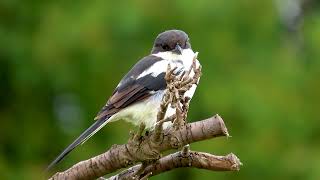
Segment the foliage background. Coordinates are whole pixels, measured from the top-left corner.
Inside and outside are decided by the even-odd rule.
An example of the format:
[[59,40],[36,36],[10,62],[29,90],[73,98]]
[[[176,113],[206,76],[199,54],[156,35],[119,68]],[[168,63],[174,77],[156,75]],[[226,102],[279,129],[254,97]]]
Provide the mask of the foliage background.
[[[69,1],[34,1],[0,0],[0,118],[0,179],[42,179],[43,170],[56,155],[87,127],[91,124],[95,115],[104,104],[121,78],[137,60],[150,52],[153,41],[157,34],[168,29],[181,29],[187,32],[191,38],[193,49],[200,52],[199,58],[203,66],[203,74],[200,85],[191,105],[190,120],[198,120],[219,113],[224,119],[233,138],[227,139],[223,138],[196,143],[191,146],[194,150],[205,151],[220,155],[232,152],[240,157],[244,165],[240,172],[212,172],[195,169],[180,169],[157,176],[151,179],[320,179],[320,123],[319,119],[320,97],[320,18],[319,3],[315,1],[305,1],[302,8],[299,0],[283,0],[265,1],[243,0],[198,0],[152,1],[146,0],[124,1],[87,0]],[[55,170],[61,170],[79,161],[103,152],[113,144],[125,143],[128,137],[128,130],[134,128],[129,124],[118,121],[107,126],[84,145],[78,148],[65,159]]]

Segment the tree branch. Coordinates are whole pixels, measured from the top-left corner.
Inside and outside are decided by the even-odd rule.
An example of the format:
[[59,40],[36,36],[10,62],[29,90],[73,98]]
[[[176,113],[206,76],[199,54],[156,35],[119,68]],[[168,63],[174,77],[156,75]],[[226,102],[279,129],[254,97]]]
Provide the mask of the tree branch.
[[160,153],[171,149],[175,149],[194,142],[221,136],[228,136],[228,131],[222,119],[219,115],[215,115],[215,116],[205,120],[189,123],[181,129],[176,130],[172,127],[165,129],[161,136],[161,143],[157,144],[153,143],[152,138],[152,134],[143,137],[139,144],[137,146],[131,141],[123,145],[115,145],[108,151],[102,154],[87,160],[78,163],[66,171],[57,173],[49,179],[51,180],[70,179],[95,179],[122,168],[125,168],[131,166],[148,158],[151,160],[156,159],[153,152],[157,149]]
[[[190,151],[187,156],[182,153],[184,152],[177,152],[173,154],[164,157],[158,160],[157,162],[145,167],[144,171],[141,175],[142,178],[146,176],[150,177],[168,171],[178,168],[186,167],[190,167],[215,171],[238,171],[242,165],[239,159],[235,155],[231,153],[225,156],[217,156],[210,154],[202,152],[198,152]],[[141,169],[141,165],[137,165],[130,168],[112,177],[108,178],[108,180],[113,180],[132,179],[133,175],[140,169]]]

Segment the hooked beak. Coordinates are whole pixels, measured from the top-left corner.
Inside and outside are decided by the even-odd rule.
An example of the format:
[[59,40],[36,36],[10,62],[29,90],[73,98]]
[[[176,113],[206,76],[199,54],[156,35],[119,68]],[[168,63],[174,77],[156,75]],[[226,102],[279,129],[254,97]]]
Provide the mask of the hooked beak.
[[182,53],[182,49],[180,45],[178,44],[176,44],[175,49],[173,51],[174,53],[179,54],[181,55]]

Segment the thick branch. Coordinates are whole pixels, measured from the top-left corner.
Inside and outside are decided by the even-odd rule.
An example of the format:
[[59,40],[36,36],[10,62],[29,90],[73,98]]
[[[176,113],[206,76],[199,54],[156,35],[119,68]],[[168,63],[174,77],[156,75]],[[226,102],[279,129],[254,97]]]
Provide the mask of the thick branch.
[[172,149],[176,149],[185,145],[195,142],[220,136],[228,136],[228,131],[222,119],[219,115],[215,115],[215,116],[205,120],[189,123],[179,130],[175,130],[171,127],[164,130],[160,137],[161,139],[160,143],[154,143],[152,140],[152,132],[149,136],[144,136],[139,144],[135,144],[131,141],[123,145],[115,145],[108,151],[91,159],[80,162],[64,172],[57,173],[50,179],[95,179],[119,169],[131,166],[139,162],[147,160],[149,158],[150,160],[159,159],[159,157],[153,157],[161,152]]
[[[164,172],[183,167],[191,167],[195,168],[211,170],[216,171],[238,171],[242,165],[239,159],[232,153],[225,156],[217,156],[210,154],[202,152],[197,152],[191,151],[186,155],[182,152],[177,152],[173,154],[164,157],[160,159],[155,163],[151,164],[145,168],[143,174],[141,174],[142,177],[145,176],[151,177]],[[109,180],[114,180],[131,179],[138,170],[141,169],[141,165],[137,165],[133,167],[126,170],[122,172],[117,175],[110,177]]]

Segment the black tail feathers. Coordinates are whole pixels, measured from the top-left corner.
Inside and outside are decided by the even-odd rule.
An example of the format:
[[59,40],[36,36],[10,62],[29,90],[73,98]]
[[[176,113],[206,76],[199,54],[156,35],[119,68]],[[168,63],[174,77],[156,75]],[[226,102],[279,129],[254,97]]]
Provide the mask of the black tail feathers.
[[93,124],[85,131],[74,141],[50,164],[47,168],[46,171],[48,171],[54,166],[58,163],[66,156],[75,148],[79,145],[83,143],[87,140],[98,131],[108,122],[108,118],[104,119],[100,119],[96,120],[94,124]]

